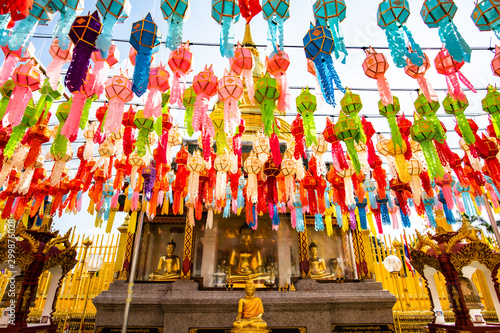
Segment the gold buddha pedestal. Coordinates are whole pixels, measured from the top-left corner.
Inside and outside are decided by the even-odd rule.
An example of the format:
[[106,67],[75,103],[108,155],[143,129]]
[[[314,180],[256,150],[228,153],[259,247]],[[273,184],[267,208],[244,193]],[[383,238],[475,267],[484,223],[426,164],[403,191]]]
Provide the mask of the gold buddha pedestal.
[[235,288],[244,288],[248,281],[254,281],[258,287],[265,287],[265,281],[270,279],[265,270],[261,251],[254,246],[253,230],[245,223],[240,227],[240,244],[239,248],[232,251],[229,261],[228,278],[227,276],[228,282],[232,283]]
[[252,280],[248,280],[245,287],[246,296],[240,299],[238,305],[238,315],[231,331],[231,333],[268,333],[267,324],[262,318],[264,311],[261,299],[255,296],[255,285]]
[[160,257],[157,269],[149,275],[149,281],[172,281],[180,278],[181,265],[180,264],[180,258],[174,254],[176,243],[172,240],[167,243],[167,248],[166,246],[167,254],[164,256]]
[[309,246],[309,252],[310,256],[309,261],[309,269],[312,279],[329,279],[340,278],[341,272],[340,268],[338,264],[338,258],[333,258],[331,263],[332,269],[336,272],[328,273],[324,259],[318,257],[318,247],[313,241]]

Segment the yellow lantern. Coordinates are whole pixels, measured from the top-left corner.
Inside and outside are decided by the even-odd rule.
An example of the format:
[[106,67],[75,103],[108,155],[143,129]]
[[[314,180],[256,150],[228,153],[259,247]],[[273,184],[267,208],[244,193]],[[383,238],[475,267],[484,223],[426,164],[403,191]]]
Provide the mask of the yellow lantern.
[[249,157],[245,160],[244,164],[244,168],[248,175],[247,190],[247,197],[251,199],[254,204],[258,202],[258,189],[257,174],[261,174],[263,164],[255,155],[254,151],[252,151]]

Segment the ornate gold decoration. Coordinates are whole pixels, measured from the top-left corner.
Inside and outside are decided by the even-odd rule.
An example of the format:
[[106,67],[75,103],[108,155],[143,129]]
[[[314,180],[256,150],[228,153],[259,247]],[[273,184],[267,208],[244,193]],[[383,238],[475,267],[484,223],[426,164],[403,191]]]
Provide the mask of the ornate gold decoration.
[[45,246],[42,253],[44,254],[48,254],[51,249],[56,246],[60,244],[64,244],[65,248],[70,248],[71,246],[69,239],[72,229],[73,228],[70,228],[65,235],[61,237],[58,235],[50,240]]
[[[356,262],[358,267],[358,273],[361,279],[368,279],[370,278],[368,269],[362,233],[357,229],[352,232],[352,239]],[[364,271],[366,267],[366,272]]]
[[26,228],[23,223],[18,223],[15,233],[16,238],[17,237],[21,237],[29,243],[31,250],[32,253],[37,253],[39,248],[39,242],[32,236],[28,233],[27,232]]
[[[194,233],[194,229],[191,225],[190,227],[189,221],[186,216],[185,223],[184,245],[183,252],[183,264],[185,259],[188,259],[192,264],[193,256],[193,249]],[[183,269],[181,269],[181,278],[184,279],[189,279],[191,274],[191,270],[186,274],[185,275]]]
[[439,255],[443,254],[442,253],[442,252],[438,246],[434,241],[432,241],[428,235],[422,235],[417,231],[416,230],[417,238],[417,243],[415,247],[415,249],[419,250],[423,247],[422,246],[426,245],[430,247]]
[[500,255],[491,250],[487,244],[480,242],[474,242],[466,245],[458,252],[450,256],[450,261],[454,267],[458,272],[462,271],[463,267],[468,266],[472,261],[477,261],[482,264],[486,265],[489,270],[493,272],[497,268],[500,263]]
[[62,251],[55,255],[51,256],[44,262],[43,271],[47,270],[53,267],[60,265],[62,270],[62,275],[65,276],[75,266],[77,262],[76,258],[77,254],[75,247],[70,247],[72,248],[62,250]]
[[418,271],[421,276],[424,276],[424,272],[425,266],[428,266],[433,268],[440,272],[441,272],[441,270],[439,262],[436,258],[416,249],[412,249],[410,252],[411,262],[412,266]]
[[455,245],[462,240],[465,239],[469,240],[471,242],[479,242],[479,239],[477,235],[475,230],[469,228],[470,224],[469,224],[467,219],[464,217],[463,223],[457,234],[450,239],[447,243],[446,247],[445,248],[446,253],[452,253],[452,250]]
[[458,291],[455,286],[451,286],[452,290],[452,297],[454,301],[456,307],[458,311],[462,311],[462,309],[460,301],[460,296]]
[[[308,245],[307,232],[305,231],[303,232],[298,232],[297,234],[298,238],[299,256],[299,262],[301,262],[305,260],[308,260],[309,256],[308,249]],[[303,272],[301,268],[301,273],[302,277],[306,277],[309,275],[306,275],[304,271]]]
[[26,288],[22,299],[22,303],[21,312],[24,312],[29,303],[28,303],[30,299],[31,294],[31,290],[28,288]]

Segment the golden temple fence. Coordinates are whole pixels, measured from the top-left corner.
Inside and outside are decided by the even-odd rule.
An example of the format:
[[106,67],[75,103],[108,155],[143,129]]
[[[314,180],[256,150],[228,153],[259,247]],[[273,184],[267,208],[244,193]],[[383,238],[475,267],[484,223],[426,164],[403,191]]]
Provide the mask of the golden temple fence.
[[[60,333],[66,332],[64,328],[67,327],[69,333],[78,332],[81,320],[88,284],[91,284],[82,332],[93,332],[95,314],[96,310],[91,301],[96,296],[108,288],[110,283],[117,277],[117,273],[120,268],[116,265],[120,251],[124,251],[124,244],[120,245],[120,234],[91,235],[91,236],[72,234],[72,244],[77,244],[77,258],[78,262],[68,275],[63,279],[55,308],[54,319],[58,324]],[[366,255],[372,257],[375,279],[382,283],[384,289],[389,290],[397,299],[393,312],[395,324],[397,332],[425,332],[425,326],[432,320],[431,303],[422,277],[415,271],[411,272],[405,263],[404,250],[405,244],[412,246],[416,241],[416,235],[402,235],[394,238],[389,235],[369,236],[370,244],[365,244]],[[482,313],[485,320],[492,322],[498,322],[491,297],[488,292],[483,293],[487,288],[485,276],[478,270],[473,276],[472,280],[478,290],[481,301],[485,308]],[[50,272],[44,272],[40,279],[35,303],[31,310],[29,321],[34,322],[40,322],[51,278]],[[450,308],[446,292],[444,278],[441,274],[437,272],[435,280],[446,321],[453,321],[453,314]],[[84,257],[93,254],[97,254],[102,256],[104,263],[99,272],[89,282],[89,275],[83,267]],[[396,255],[402,260],[403,266],[400,272],[391,274],[385,268],[383,264],[384,259],[390,255]],[[6,288],[8,275],[0,272],[0,300]],[[482,237],[498,251],[498,246],[491,238]],[[93,243],[86,250],[85,242],[87,238]]]

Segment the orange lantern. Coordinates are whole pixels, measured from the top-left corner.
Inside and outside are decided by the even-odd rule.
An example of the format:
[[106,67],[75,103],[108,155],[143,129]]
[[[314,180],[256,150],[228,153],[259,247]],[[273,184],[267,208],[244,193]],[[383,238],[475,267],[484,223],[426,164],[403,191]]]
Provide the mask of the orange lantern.
[[132,82],[127,77],[127,71],[124,74],[116,75],[111,78],[108,82],[105,90],[106,96],[110,102],[109,103],[108,109],[104,126],[106,133],[119,132],[123,117],[125,103],[131,101],[133,97],[132,86]]
[[220,101],[223,101],[224,105],[224,131],[227,133],[236,133],[236,128],[240,123],[241,116],[240,111],[238,107],[238,101],[243,94],[243,84],[240,78],[234,75],[230,75],[225,69],[224,77],[218,81],[218,97]]
[[[192,63],[192,58],[193,56],[189,49],[189,40],[183,45],[181,45],[170,53],[169,58],[168,64],[174,75],[172,82],[172,86],[170,94],[170,105],[175,105],[176,103],[179,107],[183,107],[182,94],[184,90],[185,82],[185,78],[188,73],[192,71],[191,67]],[[182,82],[182,86],[181,88],[180,82]]]
[[366,76],[377,80],[377,86],[381,99],[382,103],[386,106],[393,103],[393,99],[391,91],[387,80],[384,74],[389,67],[389,65],[384,55],[384,54],[376,52],[372,47],[367,48],[369,49],[365,49],[366,57],[364,61],[362,66]]

